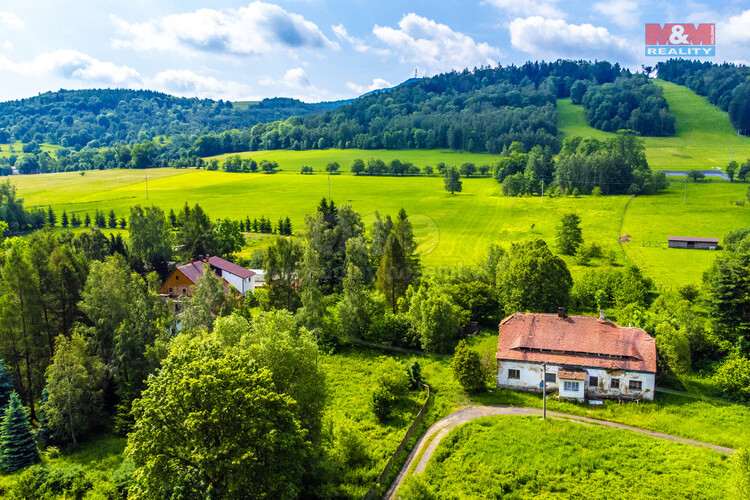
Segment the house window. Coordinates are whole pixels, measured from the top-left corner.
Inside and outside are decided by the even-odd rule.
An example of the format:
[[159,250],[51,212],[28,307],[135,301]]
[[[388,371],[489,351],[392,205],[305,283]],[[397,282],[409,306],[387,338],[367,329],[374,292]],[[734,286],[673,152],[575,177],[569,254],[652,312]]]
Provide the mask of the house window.
[[173,292],[173,288],[171,287],[169,287],[169,293],[171,294]]
[[516,369],[509,369],[508,372],[508,379],[520,379],[520,370]]
[[545,382],[550,383],[555,383],[557,382],[556,375],[555,373],[546,373],[545,376]]
[[589,385],[594,387],[598,386],[598,377],[594,376],[590,376],[592,377],[589,377]]
[[642,381],[636,380],[630,380],[629,383],[629,389],[632,390],[638,391],[642,390]]
[[179,280],[179,275],[175,275],[175,280]]
[[564,391],[569,392],[578,392],[579,390],[579,382],[569,381],[564,381]]
[[182,293],[184,296],[187,292],[187,288],[183,287],[182,289]]
[[610,382],[610,387],[613,389],[619,389],[619,379],[615,378],[612,378]]

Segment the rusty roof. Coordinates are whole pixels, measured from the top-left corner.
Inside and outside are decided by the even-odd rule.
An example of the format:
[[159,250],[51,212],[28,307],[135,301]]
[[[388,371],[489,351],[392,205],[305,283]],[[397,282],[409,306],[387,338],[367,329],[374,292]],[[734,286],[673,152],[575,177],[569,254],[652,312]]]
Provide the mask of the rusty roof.
[[608,321],[603,321],[596,317],[582,316],[567,316],[562,318],[555,314],[518,312],[506,318],[500,323],[496,359],[534,362],[539,363],[544,362],[562,365],[582,366],[615,370],[626,370],[656,373],[656,350],[654,338],[639,328],[625,328]]
[[673,236],[669,236],[668,241],[694,242],[705,243],[713,243],[718,244],[718,238],[689,237]]

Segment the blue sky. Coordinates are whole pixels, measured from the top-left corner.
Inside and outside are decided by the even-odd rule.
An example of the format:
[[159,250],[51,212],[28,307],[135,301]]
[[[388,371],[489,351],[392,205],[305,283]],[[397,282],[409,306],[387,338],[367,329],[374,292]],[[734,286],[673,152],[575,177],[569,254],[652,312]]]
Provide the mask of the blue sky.
[[750,1],[728,1],[715,4],[694,2],[623,0],[593,0],[589,2],[554,0],[347,1],[293,0],[272,2],[122,0],[28,0],[24,2],[4,0],[0,3],[0,100],[27,97],[46,90],[113,87],[148,88],[179,95],[242,100],[285,95],[310,101],[329,100],[353,97],[367,91],[396,84],[416,74],[421,76],[481,65],[520,64],[528,60],[567,58],[606,59],[635,69],[659,59],[644,57],[644,23],[716,23],[716,56],[713,61],[746,62],[750,45]]

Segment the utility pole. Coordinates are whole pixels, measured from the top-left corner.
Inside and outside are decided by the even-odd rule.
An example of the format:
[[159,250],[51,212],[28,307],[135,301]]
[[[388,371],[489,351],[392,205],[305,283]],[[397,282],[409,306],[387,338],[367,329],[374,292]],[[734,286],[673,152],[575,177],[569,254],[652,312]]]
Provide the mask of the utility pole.
[[541,184],[541,196],[543,202],[544,194],[544,179],[542,179]]
[[684,198],[684,202],[686,205],[687,188],[687,177],[685,180],[685,187]]
[[546,362],[544,362],[543,365],[543,375],[542,379],[543,397],[543,420],[546,420]]

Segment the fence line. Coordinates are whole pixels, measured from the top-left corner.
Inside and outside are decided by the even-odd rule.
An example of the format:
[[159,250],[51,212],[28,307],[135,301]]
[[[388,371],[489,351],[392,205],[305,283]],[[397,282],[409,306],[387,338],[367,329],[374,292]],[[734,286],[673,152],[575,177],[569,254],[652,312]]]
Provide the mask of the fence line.
[[373,485],[363,498],[363,500],[370,500],[375,497],[379,489],[383,486],[383,482],[387,477],[393,465],[407,446],[408,442],[414,431],[421,422],[428,408],[430,399],[430,387],[426,384],[422,384],[425,386],[427,395],[426,400],[415,419],[410,426],[401,442],[389,460],[381,474],[378,477]]

